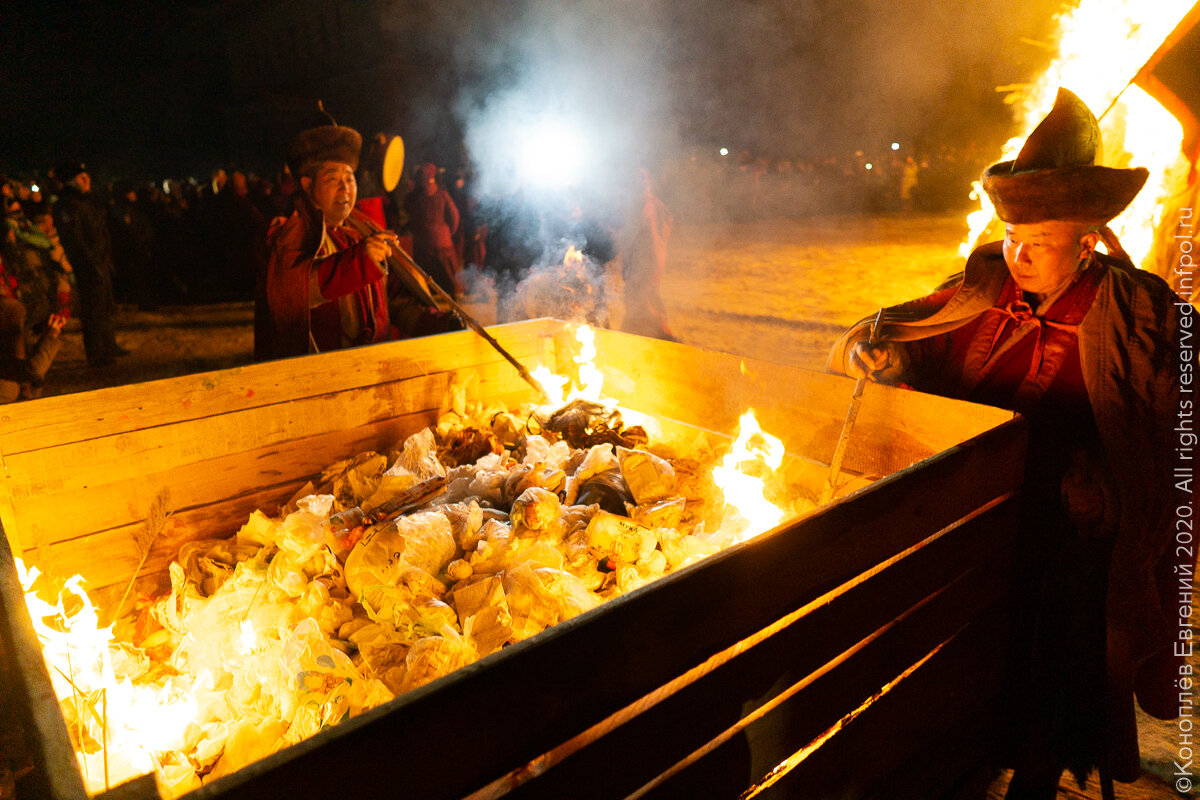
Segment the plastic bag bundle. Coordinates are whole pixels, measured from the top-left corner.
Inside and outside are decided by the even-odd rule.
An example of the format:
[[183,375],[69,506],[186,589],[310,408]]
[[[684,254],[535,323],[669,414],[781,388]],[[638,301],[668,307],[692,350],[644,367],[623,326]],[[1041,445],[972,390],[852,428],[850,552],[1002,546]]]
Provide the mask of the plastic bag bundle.
[[640,505],[663,499],[673,494],[676,488],[676,478],[674,469],[667,460],[642,450],[631,450],[618,446],[617,452],[622,474],[636,502]]
[[456,549],[449,520],[440,511],[429,511],[401,517],[392,522],[371,528],[354,547],[346,561],[345,575],[348,588],[354,596],[360,597],[365,587],[373,585],[396,586],[404,567],[413,567],[431,575],[437,574],[453,558]]
[[437,476],[446,476],[446,469],[438,459],[435,437],[432,429],[426,428],[407,439],[396,462],[383,474],[390,476],[411,475],[417,483]]

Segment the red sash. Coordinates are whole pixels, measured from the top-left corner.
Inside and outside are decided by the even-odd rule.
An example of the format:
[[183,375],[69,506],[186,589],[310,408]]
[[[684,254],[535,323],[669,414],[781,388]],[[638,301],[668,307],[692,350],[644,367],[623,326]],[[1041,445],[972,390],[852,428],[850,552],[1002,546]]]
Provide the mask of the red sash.
[[1042,316],[1036,316],[1011,277],[1006,283],[996,306],[985,310],[965,354],[963,376],[968,394],[980,391],[990,395],[1008,394],[1012,400],[1004,405],[1018,410],[1030,408],[1046,393],[1071,358],[1078,362],[1078,328],[1095,299],[1103,274],[1099,264],[1093,263],[1084,269],[1072,287]]

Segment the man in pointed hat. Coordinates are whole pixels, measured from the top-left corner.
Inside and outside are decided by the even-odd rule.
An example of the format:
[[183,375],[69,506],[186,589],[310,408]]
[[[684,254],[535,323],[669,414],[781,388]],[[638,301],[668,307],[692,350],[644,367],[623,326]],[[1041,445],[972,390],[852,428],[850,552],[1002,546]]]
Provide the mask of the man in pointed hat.
[[[982,245],[971,254],[963,270],[930,296],[886,309],[873,343],[868,319],[857,324],[834,345],[829,370],[1018,411],[1029,420],[1030,432],[1018,567],[1013,657],[1005,703],[1006,758],[1015,769],[1008,798],[1052,798],[1064,767],[1081,780],[1095,767],[1116,780],[1133,781],[1140,775],[1133,698],[1149,713],[1168,719],[1179,715],[1171,680],[1177,679],[1178,595],[1172,574],[1174,424],[1180,409],[1179,320],[1190,326],[1190,311],[1159,277],[1133,267],[1107,224],[1129,204],[1147,179],[1148,170],[1099,167],[1100,131],[1095,117],[1077,96],[1061,89],[1053,109],[1029,137],[1016,160],[991,165],[982,181],[1005,227],[1005,240]],[[1109,253],[1095,250],[1102,240]]]

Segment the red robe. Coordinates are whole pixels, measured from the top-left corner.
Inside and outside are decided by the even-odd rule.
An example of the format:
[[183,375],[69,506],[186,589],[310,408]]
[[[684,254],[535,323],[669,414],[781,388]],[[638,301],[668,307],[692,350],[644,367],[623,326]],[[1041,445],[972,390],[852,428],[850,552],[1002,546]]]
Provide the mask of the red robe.
[[256,325],[256,335],[267,340],[256,344],[256,357],[260,360],[293,356],[389,340],[393,337],[389,322],[386,272],[370,258],[362,244],[363,235],[347,225],[328,230],[318,212],[305,202],[282,224],[274,224],[268,234],[268,261],[258,299],[263,324]]

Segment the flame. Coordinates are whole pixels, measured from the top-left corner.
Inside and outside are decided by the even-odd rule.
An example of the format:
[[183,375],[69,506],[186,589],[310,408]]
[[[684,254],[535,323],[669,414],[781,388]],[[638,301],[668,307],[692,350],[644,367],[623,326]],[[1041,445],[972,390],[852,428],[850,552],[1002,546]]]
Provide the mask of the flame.
[[531,373],[548,397],[550,405],[560,406],[577,399],[581,399],[612,407],[617,406],[617,400],[601,397],[604,380],[603,374],[594,364],[597,353],[594,330],[589,325],[581,325],[576,332],[576,339],[581,346],[580,353],[572,359],[577,366],[577,379],[575,387],[571,387],[572,379],[555,373],[543,365],[536,367]]
[[[1193,5],[1195,0],[1162,0],[1150,4],[1133,0],[1080,0],[1074,8],[1057,16],[1058,35],[1057,56],[1047,71],[1032,84],[1014,88],[1007,101],[1016,104],[1020,135],[1007,142],[998,161],[1014,159],[1025,140],[1051,107],[1059,87],[1068,88],[1080,97],[1101,119],[1104,148],[1100,163],[1111,166],[1144,166],[1150,170],[1150,178],[1136,200],[1110,224],[1133,259],[1149,267],[1154,229],[1162,217],[1164,201],[1179,188],[1186,174],[1186,163],[1180,151],[1182,132],[1179,122],[1145,92],[1128,83]],[[982,208],[968,217],[969,233],[959,252],[964,258],[980,243],[993,218],[992,208],[977,182],[971,197],[981,200]]]
[[196,715],[196,701],[185,679],[167,679],[162,686],[138,686],[126,677],[119,678],[115,658],[128,654],[115,644],[111,627],[100,627],[97,611],[82,586],[82,577],[77,575],[66,582],[53,603],[40,598],[33,587],[40,575],[36,566],[26,570],[23,560],[16,558],[16,566],[33,626],[41,645],[57,699],[69,713],[68,722],[88,790],[95,792],[154,770],[161,762],[160,754],[181,746],[189,724]]
[[784,516],[783,510],[765,498],[764,480],[753,473],[772,472],[780,467],[785,449],[780,440],[762,430],[752,409],[748,409],[739,419],[739,431],[730,451],[713,470],[713,478],[724,494],[726,503],[735,513],[730,524],[737,541],[744,541],[768,530],[781,522]]

